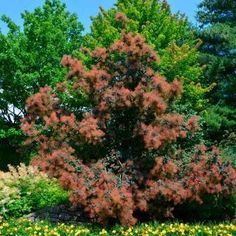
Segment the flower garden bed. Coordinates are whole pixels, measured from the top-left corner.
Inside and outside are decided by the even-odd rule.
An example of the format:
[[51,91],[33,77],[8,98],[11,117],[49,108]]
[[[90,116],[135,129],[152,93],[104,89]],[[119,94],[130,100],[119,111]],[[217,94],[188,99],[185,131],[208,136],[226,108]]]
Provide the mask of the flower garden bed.
[[114,226],[113,228],[107,229],[94,225],[85,225],[61,224],[57,224],[53,225],[45,221],[33,222],[29,220],[25,219],[13,220],[5,221],[0,223],[0,235],[5,236],[13,235],[16,236],[26,236],[30,235],[41,236],[66,236],[91,235],[89,236],[98,235],[128,235],[132,236],[139,235],[145,236],[154,235],[162,236],[169,235],[177,235],[196,236],[201,235],[228,236],[232,236],[236,235],[236,225],[233,223],[209,224],[206,225],[202,224],[194,224],[172,223],[160,223],[156,222],[147,224],[141,224],[134,227],[130,227]]

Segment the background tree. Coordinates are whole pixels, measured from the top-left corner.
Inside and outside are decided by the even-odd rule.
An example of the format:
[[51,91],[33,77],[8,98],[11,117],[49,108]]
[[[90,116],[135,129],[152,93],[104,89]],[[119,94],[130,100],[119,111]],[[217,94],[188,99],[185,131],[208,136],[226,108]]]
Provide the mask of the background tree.
[[200,29],[198,32],[198,36],[202,39],[202,44],[200,48],[201,52],[200,63],[205,66],[204,75],[205,78],[204,83],[207,85],[214,84],[214,88],[209,96],[212,106],[206,111],[205,116],[208,126],[207,132],[212,140],[217,140],[219,143],[226,131],[230,133],[235,130],[236,126],[236,48],[236,2],[233,0],[205,0],[199,5],[199,9],[197,14],[197,18],[200,24]]
[[[6,16],[2,16],[2,20],[7,24],[9,30],[7,34],[0,33],[0,125],[0,143],[4,146],[12,145],[6,151],[7,163],[12,161],[9,159],[10,149],[16,149],[22,138],[22,134],[19,129],[20,118],[25,115],[25,104],[26,98],[38,91],[40,87],[47,85],[54,85],[64,77],[64,71],[60,65],[61,56],[72,52],[80,47],[82,38],[81,35],[83,28],[76,15],[68,12],[65,5],[58,0],[46,0],[43,6],[35,9],[32,13],[26,11],[21,15],[23,20],[23,29],[15,24],[11,19]],[[3,163],[3,157],[1,154],[0,163]],[[14,151],[12,155],[17,155]]]
[[[125,25],[126,29],[131,32],[136,32],[141,34],[149,44],[153,46],[159,53],[161,60],[157,70],[170,81],[173,81],[176,77],[184,82],[184,90],[182,104],[186,105],[184,109],[188,112],[192,109],[197,112],[203,110],[206,104],[205,94],[210,88],[203,88],[200,84],[202,71],[198,64],[198,49],[199,43],[193,32],[190,28],[188,21],[182,14],[172,14],[169,6],[166,1],[156,0],[139,0],[135,1],[131,0],[118,0],[113,8],[112,8],[107,11],[101,8],[98,16],[92,18],[91,32],[85,36],[86,47],[93,48],[97,46],[107,47],[120,37],[120,34]],[[116,13],[125,13],[125,19],[122,19],[122,14],[117,15],[118,22],[115,18]]]

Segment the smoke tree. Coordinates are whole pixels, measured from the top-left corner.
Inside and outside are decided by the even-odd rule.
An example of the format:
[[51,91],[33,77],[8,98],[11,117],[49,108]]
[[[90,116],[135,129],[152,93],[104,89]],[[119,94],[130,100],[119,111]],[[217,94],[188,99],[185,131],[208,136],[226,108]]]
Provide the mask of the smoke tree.
[[[83,207],[90,217],[102,223],[107,223],[117,220],[126,225],[133,225],[144,216],[148,219],[160,217],[173,217],[175,206],[190,201],[201,204],[205,195],[220,194],[231,196],[235,191],[235,169],[228,164],[220,160],[217,149],[208,154],[203,146],[196,147],[196,153],[185,163],[182,158],[184,151],[173,148],[175,143],[182,139],[190,138],[193,133],[198,130],[197,117],[187,118],[172,109],[172,104],[182,95],[182,83],[176,79],[170,82],[153,69],[160,61],[159,57],[152,47],[145,43],[143,37],[138,34],[123,31],[122,36],[109,47],[105,48],[97,48],[92,51],[85,49],[81,50],[91,58],[90,66],[86,67],[83,62],[70,56],[64,56],[61,63],[70,69],[65,82],[60,83],[54,88],[47,86],[27,99],[27,110],[28,114],[22,121],[21,129],[28,135],[27,143],[37,148],[37,155],[32,162],[50,175],[58,178],[64,188],[70,189],[70,200],[74,206]],[[82,93],[88,102],[72,112],[63,102],[62,95],[70,92],[67,87],[68,83],[80,97]],[[125,16],[120,14],[116,17],[123,20]]]

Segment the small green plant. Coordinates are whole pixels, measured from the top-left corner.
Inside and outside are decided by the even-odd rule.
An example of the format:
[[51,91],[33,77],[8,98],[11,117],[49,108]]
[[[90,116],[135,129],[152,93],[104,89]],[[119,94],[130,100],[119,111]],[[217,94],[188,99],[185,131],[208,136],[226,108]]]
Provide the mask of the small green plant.
[[49,207],[66,202],[68,198],[68,193],[61,188],[55,179],[51,179],[45,174],[41,172],[37,169],[31,166],[27,167],[23,164],[21,164],[16,168],[12,167],[14,166],[9,166],[9,172],[0,172],[0,218],[19,217],[32,211],[35,211],[45,207]]

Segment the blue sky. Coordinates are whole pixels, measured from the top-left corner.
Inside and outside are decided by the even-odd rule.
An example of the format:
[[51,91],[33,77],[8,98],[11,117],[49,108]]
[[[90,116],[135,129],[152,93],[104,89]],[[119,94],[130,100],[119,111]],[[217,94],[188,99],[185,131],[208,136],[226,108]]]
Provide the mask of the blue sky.
[[[79,20],[82,22],[85,27],[86,31],[89,31],[89,27],[91,22],[89,17],[98,14],[99,5],[106,9],[110,8],[115,2],[115,0],[62,0],[67,4],[68,8],[71,12],[75,13],[79,16]],[[22,21],[20,15],[24,10],[33,11],[35,7],[43,5],[44,0],[2,0],[0,3],[0,15],[4,14],[12,18],[17,24],[21,25]],[[188,16],[190,21],[195,24],[195,20],[194,17],[197,9],[197,5],[202,1],[200,0],[167,0],[171,6],[172,11],[175,12],[180,11]],[[6,26],[2,23],[0,23],[0,27],[5,34],[6,32]]]

